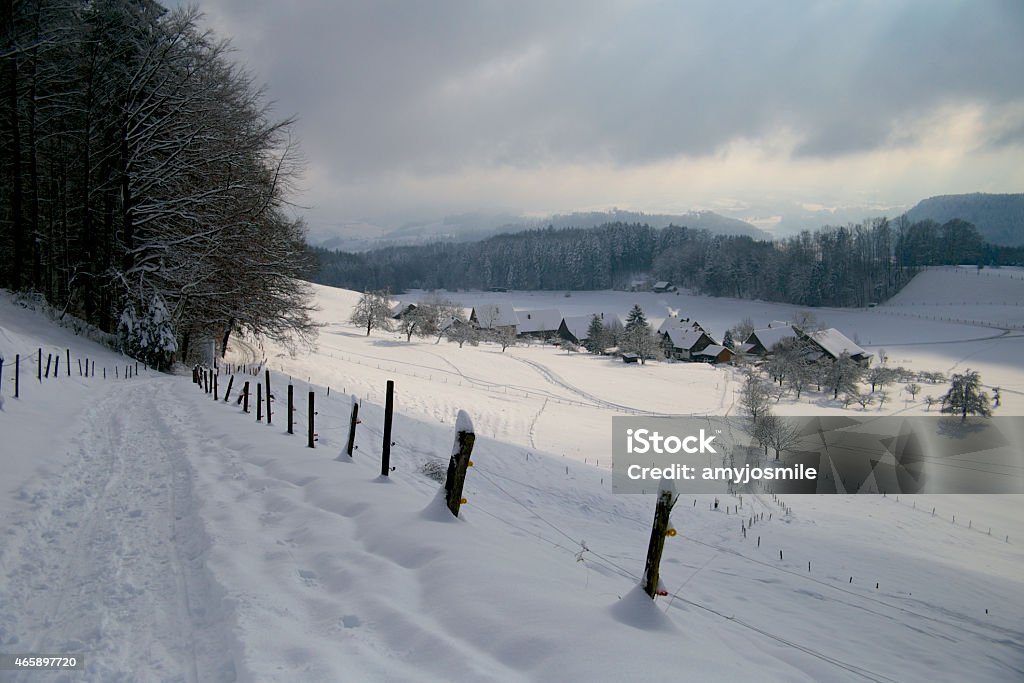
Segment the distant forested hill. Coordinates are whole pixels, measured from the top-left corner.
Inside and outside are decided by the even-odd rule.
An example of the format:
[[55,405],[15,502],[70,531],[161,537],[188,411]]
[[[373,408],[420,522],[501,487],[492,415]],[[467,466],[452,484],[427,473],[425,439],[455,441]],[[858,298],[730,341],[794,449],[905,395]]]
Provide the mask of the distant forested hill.
[[942,224],[954,219],[961,219],[974,225],[986,241],[993,244],[1005,246],[1024,246],[1024,194],[995,194],[973,193],[935,196],[921,201],[906,214],[911,223],[929,220]]

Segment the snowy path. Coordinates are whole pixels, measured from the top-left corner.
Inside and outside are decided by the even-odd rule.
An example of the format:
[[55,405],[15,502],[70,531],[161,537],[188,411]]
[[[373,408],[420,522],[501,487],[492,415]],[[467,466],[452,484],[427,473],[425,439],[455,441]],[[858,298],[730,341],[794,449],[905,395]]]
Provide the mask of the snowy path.
[[[20,637],[17,646],[27,652],[85,653],[89,680],[138,681],[137,672],[147,671],[161,681],[230,681],[236,678],[225,617],[219,606],[218,588],[211,580],[203,563],[207,542],[192,493],[192,475],[186,451],[190,443],[187,424],[167,420],[168,394],[161,389],[181,382],[177,377],[111,387],[85,411],[74,430],[78,435],[69,466],[57,476],[27,485],[18,494],[27,504],[24,514],[12,521],[2,567],[7,576],[6,592],[0,596],[7,618],[15,620],[2,628]],[[36,680],[34,672],[16,680]]]

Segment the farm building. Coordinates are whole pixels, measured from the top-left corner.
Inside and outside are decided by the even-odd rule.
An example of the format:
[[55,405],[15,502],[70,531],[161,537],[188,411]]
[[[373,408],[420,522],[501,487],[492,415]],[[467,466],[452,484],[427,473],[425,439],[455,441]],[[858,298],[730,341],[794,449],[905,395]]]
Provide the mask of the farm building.
[[769,354],[774,345],[785,339],[798,337],[799,333],[793,326],[787,323],[774,323],[773,325],[763,329],[754,330],[741,347],[742,352],[762,356]]
[[488,304],[472,308],[469,320],[482,330],[492,330],[496,332],[500,332],[507,328],[516,333],[519,324],[519,320],[515,310],[508,304]]
[[671,282],[665,281],[660,281],[653,284],[652,291],[656,293],[663,293],[676,290],[676,289]]
[[801,336],[808,341],[815,347],[821,350],[823,355],[832,360],[839,358],[843,353],[847,353],[854,361],[861,365],[868,365],[873,357],[872,353],[866,351],[853,341],[834,328],[829,328]]
[[406,304],[401,302],[396,302],[392,307],[391,311],[392,313],[391,319],[400,320],[417,309],[417,304],[411,303]]
[[683,328],[673,328],[662,333],[665,357],[680,360],[695,360],[697,355],[708,347],[717,343],[695,322],[692,326]]
[[544,339],[557,335],[563,318],[561,312],[556,309],[538,309],[534,310],[515,310],[519,322],[517,330],[519,336]]
[[591,313],[586,315],[568,316],[564,317],[559,325],[557,333],[560,338],[575,344],[581,344],[587,339],[589,326],[592,320],[595,315],[601,319],[606,325],[613,321],[618,321],[621,325],[621,321],[616,314],[610,313]]
[[671,317],[664,320],[657,330],[657,334],[663,334],[671,329],[684,329],[689,328],[698,329],[707,332],[697,321],[692,321],[689,317],[683,318],[684,317],[675,318]]
[[728,348],[723,345],[712,344],[707,346],[702,350],[693,354],[693,360],[711,363],[727,363],[731,362],[735,354]]

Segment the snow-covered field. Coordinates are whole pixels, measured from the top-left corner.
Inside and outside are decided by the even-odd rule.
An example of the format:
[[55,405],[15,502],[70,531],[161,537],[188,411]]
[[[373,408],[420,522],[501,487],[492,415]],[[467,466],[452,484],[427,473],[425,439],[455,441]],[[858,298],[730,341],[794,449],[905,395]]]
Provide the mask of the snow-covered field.
[[[317,288],[324,327],[317,352],[292,356],[274,345],[236,344],[228,361],[269,360],[276,400],[272,427],[197,389],[187,377],[83,378],[35,379],[35,348],[92,358],[111,373],[127,361],[0,297],[0,353],[30,355],[19,400],[12,399],[10,360],[4,364],[0,509],[0,653],[77,653],[86,658],[86,671],[63,675],[0,671],[0,680],[191,681],[537,680],[1002,681],[1024,678],[1024,496],[792,497],[788,516],[772,498],[729,499],[716,511],[704,499],[684,498],[677,504],[661,570],[668,596],[652,603],[636,592],[654,512],[651,496],[611,495],[608,462],[611,414],[724,412],[732,410],[737,380],[727,368],[652,362],[642,368],[543,347],[468,347],[361,332],[346,323],[355,293]],[[916,370],[979,369],[986,384],[1003,387],[1002,414],[1024,414],[1024,336],[987,326],[1006,323],[1022,298],[1007,270],[1006,301],[997,311],[979,307],[983,277],[950,271],[924,274],[934,282],[914,294],[915,283],[886,306],[864,311],[818,310],[820,319]],[[469,306],[489,300],[576,313],[643,306],[656,325],[672,308],[699,320],[717,335],[747,315],[759,324],[793,315],[794,307],[681,295],[516,292],[460,295]],[[457,409],[471,413],[478,436],[461,519],[451,519],[434,498],[439,485],[419,472],[424,462],[448,459]],[[285,433],[283,395],[290,375],[299,401],[297,433],[304,433],[306,391],[317,393],[317,449]],[[391,477],[379,477],[384,382],[397,382]],[[355,458],[340,457],[352,394],[364,400]],[[892,313],[944,305],[967,325]],[[806,402],[784,404],[787,412],[838,410],[813,391]],[[968,298],[960,306],[940,298],[955,287]],[[924,411],[900,398],[885,410]],[[764,512],[744,539],[740,522]]]

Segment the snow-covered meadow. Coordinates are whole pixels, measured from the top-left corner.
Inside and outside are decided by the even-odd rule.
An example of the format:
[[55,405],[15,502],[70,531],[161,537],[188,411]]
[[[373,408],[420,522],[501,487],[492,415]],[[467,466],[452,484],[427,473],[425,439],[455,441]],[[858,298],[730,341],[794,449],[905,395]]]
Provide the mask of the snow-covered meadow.
[[[360,331],[346,322],[357,294],[317,287],[323,327],[317,351],[296,353],[243,339],[228,352],[233,364],[267,359],[277,399],[272,427],[199,390],[186,378],[143,373],[133,380],[69,377],[39,383],[24,369],[22,399],[11,399],[9,363],[4,366],[0,420],[4,473],[0,504],[0,652],[84,653],[87,670],[52,680],[310,681],[385,680],[719,680],[836,681],[1015,680],[1024,676],[1024,519],[1021,496],[792,497],[788,516],[769,496],[729,500],[717,511],[704,498],[685,497],[677,503],[661,569],[668,595],[653,604],[636,590],[650,532],[653,497],[610,494],[610,416],[629,412],[722,414],[734,409],[737,378],[730,369],[683,363],[652,363],[639,367],[544,347],[472,347]],[[929,272],[887,305],[865,311],[817,310],[820,319],[914,370],[978,369],[986,383],[1003,388],[1002,414],[1024,414],[1024,335],[993,326],[1024,323],[1024,284],[1009,270],[994,292],[953,269]],[[792,316],[795,307],[673,294],[508,292],[455,294],[467,305],[496,301],[579,314],[642,305],[654,323],[675,311],[696,318],[717,336],[747,315],[759,324]],[[70,349],[110,369],[127,361],[55,326],[4,296],[0,301],[0,354]],[[434,497],[439,485],[421,473],[423,463],[446,461],[459,408],[471,414],[478,436],[461,519],[448,518]],[[293,381],[303,433],[306,391],[317,392],[317,449],[307,449],[303,435],[285,435],[283,387]],[[397,382],[391,477],[379,477],[385,380]],[[363,400],[355,458],[341,456],[352,395]],[[801,402],[784,399],[777,409],[799,413],[841,410],[814,392]],[[972,324],[912,317],[934,308]],[[920,395],[917,405],[894,399],[885,411],[925,411]],[[0,672],[2,680],[34,680],[40,674]],[[765,513],[744,539],[741,522]],[[964,296],[959,305],[942,298],[955,290]]]

